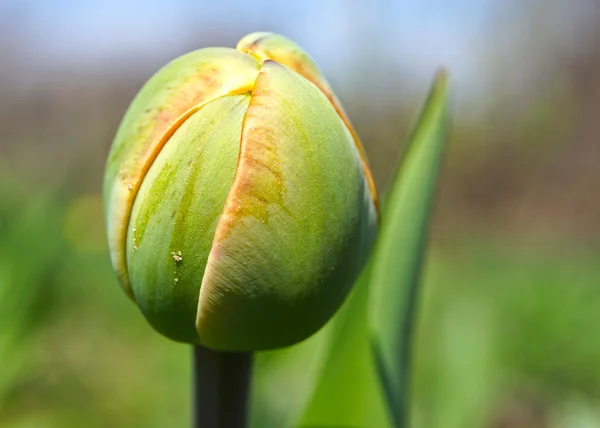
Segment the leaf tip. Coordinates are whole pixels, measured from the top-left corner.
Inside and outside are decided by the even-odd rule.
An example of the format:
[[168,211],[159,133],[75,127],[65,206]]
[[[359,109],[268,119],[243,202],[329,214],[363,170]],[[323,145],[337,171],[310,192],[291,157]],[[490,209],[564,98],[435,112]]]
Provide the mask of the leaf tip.
[[446,96],[449,89],[451,77],[451,74],[448,68],[444,66],[440,66],[436,71],[434,77],[434,81],[432,89],[433,89],[433,93],[442,93]]

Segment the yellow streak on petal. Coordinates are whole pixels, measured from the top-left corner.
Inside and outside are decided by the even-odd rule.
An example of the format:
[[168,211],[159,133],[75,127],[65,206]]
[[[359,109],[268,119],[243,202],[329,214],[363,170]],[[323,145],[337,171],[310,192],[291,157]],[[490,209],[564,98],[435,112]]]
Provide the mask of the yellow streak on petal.
[[[241,218],[251,216],[264,223],[268,221],[268,204],[277,204],[282,210],[287,211],[283,203],[282,187],[283,185],[272,127],[258,124],[263,123],[270,123],[272,119],[269,113],[270,104],[268,84],[269,76],[261,71],[255,82],[249,106],[243,121],[239,156],[234,181],[227,198],[213,241],[200,290],[196,326],[200,325],[202,317],[206,317],[221,297],[221,290],[217,288],[219,271],[218,267],[222,254],[222,244],[229,237]],[[268,201],[264,195],[269,195]]]
[[364,148],[360,140],[340,102],[314,62],[310,57],[299,45],[284,37],[276,34],[265,32],[256,32],[248,35],[241,39],[236,48],[240,51],[250,54],[260,61],[273,60],[287,67],[301,75],[316,85],[327,97],[350,132],[360,155],[363,171],[379,217],[380,214],[379,199],[377,190]]

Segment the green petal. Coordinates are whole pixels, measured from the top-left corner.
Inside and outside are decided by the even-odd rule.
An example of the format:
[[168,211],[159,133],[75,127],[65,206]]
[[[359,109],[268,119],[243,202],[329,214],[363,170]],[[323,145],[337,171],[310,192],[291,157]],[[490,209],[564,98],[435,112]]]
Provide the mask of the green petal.
[[273,60],[291,69],[316,85],[327,97],[347,127],[360,154],[364,174],[367,181],[375,204],[378,210],[378,196],[374,180],[371,173],[367,157],[359,138],[341,104],[335,95],[332,89],[312,59],[304,49],[291,40],[281,35],[265,32],[256,32],[248,35],[241,39],[236,48],[255,57],[261,61]]
[[158,155],[142,184],[134,204],[127,236],[127,257],[129,274],[136,301],[151,325],[159,332],[174,340],[199,343],[195,323],[201,282],[217,224],[233,181],[239,152],[242,121],[250,99],[249,95],[224,96],[207,104],[183,123]]
[[125,236],[132,204],[146,173],[156,157],[175,130],[191,115],[208,102],[224,95],[249,92],[258,73],[259,63],[251,56],[232,49],[210,48],[192,52],[169,63],[148,81],[131,105],[116,135],[107,163],[103,188],[109,245],[113,265],[125,291],[132,297],[125,260]]
[[346,296],[363,263],[376,229],[374,206],[351,135],[325,96],[314,85],[295,73],[273,61],[265,61],[257,79],[243,127],[240,159],[234,182],[216,233],[200,294],[197,325],[202,344],[224,350],[255,350],[286,346],[306,338],[317,330],[330,318]]

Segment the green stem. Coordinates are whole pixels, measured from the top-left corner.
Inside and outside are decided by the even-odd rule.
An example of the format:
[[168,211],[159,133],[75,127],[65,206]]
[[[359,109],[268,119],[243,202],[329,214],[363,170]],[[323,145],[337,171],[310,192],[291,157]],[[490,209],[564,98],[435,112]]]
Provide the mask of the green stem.
[[193,428],[248,428],[248,401],[251,378],[252,360],[252,353],[231,353],[215,351],[202,346],[193,346],[193,419],[192,424]]

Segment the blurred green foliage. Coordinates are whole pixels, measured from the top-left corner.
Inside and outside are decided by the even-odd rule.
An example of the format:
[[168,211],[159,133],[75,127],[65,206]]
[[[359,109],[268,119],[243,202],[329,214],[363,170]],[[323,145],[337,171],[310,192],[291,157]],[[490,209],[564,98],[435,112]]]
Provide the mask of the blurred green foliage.
[[[102,241],[102,218],[97,194],[69,199],[53,189],[29,187],[3,164],[0,200],[0,279],[0,334],[1,342],[0,427],[72,427],[186,426],[189,416],[189,349],[154,334],[135,308],[122,294],[113,276]],[[600,343],[596,329],[600,322],[600,288],[596,285],[600,272],[597,251],[576,247],[550,248],[514,245],[484,236],[433,245],[426,271],[415,345],[413,415],[414,427],[584,427],[599,424],[600,388]],[[307,387],[307,354],[290,352],[261,354],[255,380],[261,385],[254,400],[262,410],[253,415],[255,427],[277,426],[300,393],[289,386]],[[73,233],[72,224],[89,232]]]

